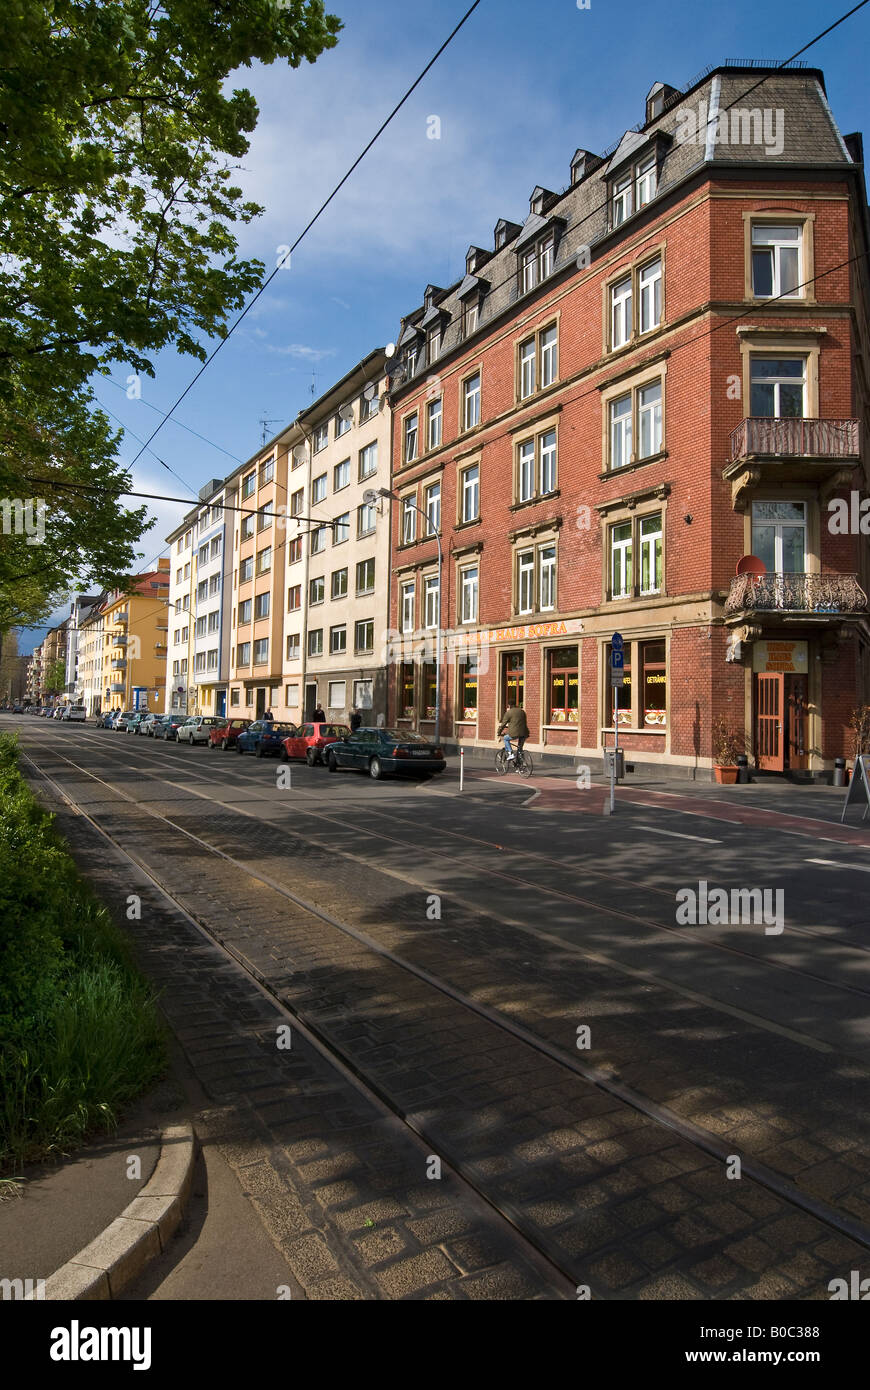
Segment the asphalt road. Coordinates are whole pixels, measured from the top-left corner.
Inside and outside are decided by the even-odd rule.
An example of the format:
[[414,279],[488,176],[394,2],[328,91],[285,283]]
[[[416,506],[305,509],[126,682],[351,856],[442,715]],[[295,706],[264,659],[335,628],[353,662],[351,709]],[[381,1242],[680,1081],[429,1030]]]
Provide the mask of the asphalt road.
[[[866,1103],[870,1050],[870,945],[863,894],[870,835],[836,838],[840,802],[825,793],[747,789],[759,814],[753,826],[726,819],[733,801],[698,790],[676,799],[671,785],[621,792],[616,817],[601,815],[602,789],[578,790],[572,778],[496,779],[485,767],[470,769],[461,795],[455,771],[423,783],[382,782],[293,763],[291,770],[273,762],[86,728],[0,716],[0,727],[15,726],[35,767],[129,854],[402,1117],[407,1117],[557,1270],[606,1298],[828,1298],[827,1281],[859,1266],[870,1231],[870,1165]],[[714,889],[760,891],[766,914],[753,920],[749,900],[729,900],[730,920],[702,920]],[[519,1297],[557,1296],[531,1283]],[[702,919],[685,919],[694,902]]]

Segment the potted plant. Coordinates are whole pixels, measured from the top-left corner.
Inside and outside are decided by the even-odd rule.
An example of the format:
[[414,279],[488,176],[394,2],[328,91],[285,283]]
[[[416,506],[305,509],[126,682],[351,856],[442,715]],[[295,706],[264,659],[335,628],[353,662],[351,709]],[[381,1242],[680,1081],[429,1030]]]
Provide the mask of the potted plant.
[[721,784],[734,784],[737,780],[737,755],[740,750],[737,734],[728,724],[724,716],[719,716],[713,725],[713,745],[714,773],[717,782]]

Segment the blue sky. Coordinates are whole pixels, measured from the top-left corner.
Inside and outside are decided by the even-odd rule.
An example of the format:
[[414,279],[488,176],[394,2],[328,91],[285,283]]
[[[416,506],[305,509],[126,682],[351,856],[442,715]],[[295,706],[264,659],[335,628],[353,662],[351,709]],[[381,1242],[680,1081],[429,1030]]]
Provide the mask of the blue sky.
[[[824,7],[801,0],[734,1],[701,7],[696,0],[671,0],[663,7],[632,0],[593,0],[582,10],[574,0],[484,0],[426,79],[219,354],[152,446],[189,488],[185,489],[149,452],[134,466],[136,489],[193,498],[196,489],[254,453],[262,437],[261,416],[270,420],[269,436],[311,401],[312,379],[318,395],[372,349],[396,338],[399,316],[418,305],[427,282],[446,285],[462,274],[469,244],[492,245],[492,229],[500,216],[522,222],[535,184],[561,191],[576,147],[603,150],[644,117],[644,95],[656,79],[682,88],[707,65],[737,58],[785,59],[849,7],[848,0]],[[327,6],[345,22],[338,46],[309,67],[245,69],[235,85],[250,87],[260,105],[260,120],[239,178],[246,194],[267,207],[264,216],[241,232],[241,251],[274,267],[279,246],[290,244],[466,10],[468,0],[338,0]],[[824,71],[833,114],[843,132],[870,129],[867,118],[866,55],[870,48],[870,5],[803,56]],[[168,351],[156,359],[157,378],[142,377],[142,400],[126,399],[126,372],[116,364],[111,382],[98,378],[97,397],[128,429],[118,454],[128,464],[151,431],[197,369],[197,361]],[[187,509],[179,504],[151,503],[158,523],[141,541],[142,566],[166,552],[164,537]],[[427,139],[428,117],[440,117],[441,139]],[[21,635],[21,651],[42,639],[41,631]],[[224,454],[181,428],[181,422],[222,447]]]

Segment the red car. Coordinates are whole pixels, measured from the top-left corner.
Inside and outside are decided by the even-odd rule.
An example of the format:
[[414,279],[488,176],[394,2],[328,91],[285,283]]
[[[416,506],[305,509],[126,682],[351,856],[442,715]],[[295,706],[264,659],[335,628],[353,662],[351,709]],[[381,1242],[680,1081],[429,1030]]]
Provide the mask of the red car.
[[248,719],[232,718],[221,722],[218,726],[212,728],[209,733],[209,748],[219,747],[224,751],[234,748],[238,735],[249,727],[252,721]]
[[323,750],[330,744],[335,742],[351,732],[348,725],[323,722],[303,724],[294,735],[284,740],[281,756],[283,761],[298,759],[304,759],[310,767],[324,761]]

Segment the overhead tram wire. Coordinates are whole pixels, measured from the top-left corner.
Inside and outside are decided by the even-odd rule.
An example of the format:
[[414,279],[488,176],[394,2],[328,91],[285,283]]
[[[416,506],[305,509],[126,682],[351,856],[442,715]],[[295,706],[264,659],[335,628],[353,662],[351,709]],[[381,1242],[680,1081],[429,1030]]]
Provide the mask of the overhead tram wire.
[[[238,464],[243,464],[244,461],[225,448],[179,420],[173,419],[174,424],[228,457]],[[164,418],[168,418],[166,413],[157,406],[141,397],[136,398],[140,403]],[[126,393],[126,389],[124,385],[116,381],[111,377],[104,377],[100,379]],[[133,435],[137,442],[142,442],[134,433]],[[101,404],[101,408],[108,410],[109,409]]]
[[466,12],[351,165],[291,245],[287,254],[276,266],[202,364],[162,420],[156,427],[132,462],[131,467],[135,464],[143,451],[150,446],[157,434],[195,385],[247,314],[282,268],[286,261],[298,247],[381,136],[480,4],[482,0],[474,0]]

